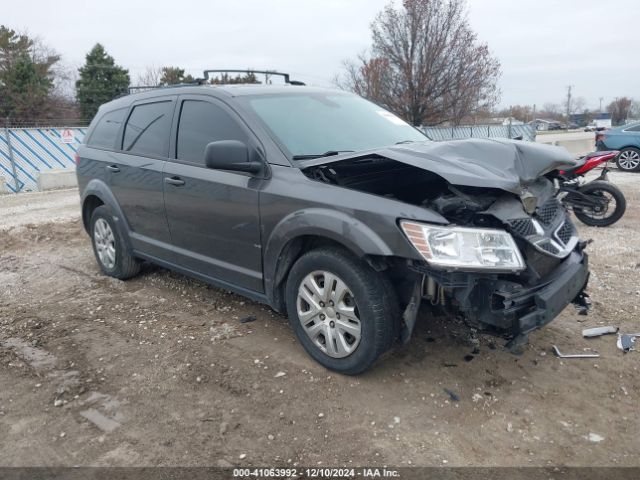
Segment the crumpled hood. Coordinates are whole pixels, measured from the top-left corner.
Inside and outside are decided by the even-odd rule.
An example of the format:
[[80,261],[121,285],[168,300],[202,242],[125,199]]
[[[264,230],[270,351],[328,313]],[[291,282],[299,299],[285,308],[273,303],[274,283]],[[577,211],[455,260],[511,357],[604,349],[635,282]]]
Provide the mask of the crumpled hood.
[[383,157],[427,170],[441,176],[451,184],[478,187],[497,188],[520,195],[526,185],[534,183],[541,176],[556,169],[565,169],[577,165],[570,155],[564,148],[530,142],[504,139],[469,139],[441,142],[420,142],[397,145],[376,149],[298,162],[300,169],[347,160],[377,156]]

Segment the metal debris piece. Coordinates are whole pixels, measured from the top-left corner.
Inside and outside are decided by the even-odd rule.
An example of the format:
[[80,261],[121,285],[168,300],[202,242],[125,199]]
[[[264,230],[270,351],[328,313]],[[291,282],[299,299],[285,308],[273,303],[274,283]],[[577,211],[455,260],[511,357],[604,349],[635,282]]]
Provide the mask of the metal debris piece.
[[602,327],[598,327],[583,329],[582,334],[584,338],[589,338],[596,337],[608,334],[613,334],[618,333],[620,327],[608,326],[604,326]]
[[636,338],[640,336],[640,334],[619,334],[617,342],[617,347],[625,352],[636,350],[635,346]]
[[562,354],[556,345],[552,345],[552,349],[556,356],[560,358],[596,358],[600,357],[600,353],[584,354]]
[[457,402],[461,399],[460,398],[456,393],[451,390],[447,388],[443,388],[444,392],[447,393],[452,401]]

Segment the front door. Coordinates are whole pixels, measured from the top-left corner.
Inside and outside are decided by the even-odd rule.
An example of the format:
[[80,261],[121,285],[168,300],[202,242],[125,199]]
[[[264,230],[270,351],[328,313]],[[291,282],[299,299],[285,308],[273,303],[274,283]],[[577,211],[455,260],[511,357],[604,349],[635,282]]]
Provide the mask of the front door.
[[165,206],[176,263],[180,266],[207,276],[213,279],[257,292],[263,292],[258,188],[262,181],[247,174],[214,170],[205,167],[204,158],[205,148],[208,143],[220,140],[240,140],[250,146],[255,144],[252,135],[232,111],[220,102],[205,96],[181,96],[177,112],[175,145],[173,149],[175,160],[167,162],[164,168],[164,192]]

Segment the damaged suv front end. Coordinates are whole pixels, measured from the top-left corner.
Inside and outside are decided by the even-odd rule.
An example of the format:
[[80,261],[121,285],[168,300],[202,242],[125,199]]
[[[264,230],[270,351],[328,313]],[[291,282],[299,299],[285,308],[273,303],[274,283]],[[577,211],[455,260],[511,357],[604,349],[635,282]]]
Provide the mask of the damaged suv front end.
[[[387,262],[388,270],[398,288],[404,292],[404,311],[401,338],[406,342],[411,336],[419,304],[463,319],[478,330],[507,338],[514,347],[526,342],[528,333],[549,323],[571,302],[586,308],[588,301],[585,291],[589,275],[587,254],[567,211],[557,199],[552,174],[556,170],[574,162],[562,149],[508,140],[471,140],[437,143],[427,142],[409,143],[355,154],[308,161],[302,167],[306,175],[322,181],[417,204],[442,216],[449,224],[434,224],[398,217],[398,227],[419,255],[419,259],[403,259],[399,262]],[[373,170],[378,172],[367,182],[364,172]]]

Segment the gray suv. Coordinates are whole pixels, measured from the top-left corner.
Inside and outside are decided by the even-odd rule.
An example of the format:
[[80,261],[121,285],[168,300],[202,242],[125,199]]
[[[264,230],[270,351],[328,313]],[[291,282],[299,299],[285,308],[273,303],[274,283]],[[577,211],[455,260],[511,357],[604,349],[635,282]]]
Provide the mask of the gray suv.
[[420,306],[428,313],[464,318],[474,328],[510,339],[510,346],[522,345],[529,332],[551,321],[571,302],[586,304],[587,257],[573,225],[555,195],[553,176],[574,162],[562,149],[517,141],[476,139],[435,143],[390,112],[355,95],[339,91],[287,84],[283,85],[174,86],[121,97],[102,106],[90,126],[85,143],[78,149],[77,168],[84,225],[91,238],[97,262],[104,274],[124,280],[138,274],[141,261],[148,261],[262,302],[287,315],[299,340],[310,356],[329,369],[350,375],[365,371],[392,345],[409,341]]

